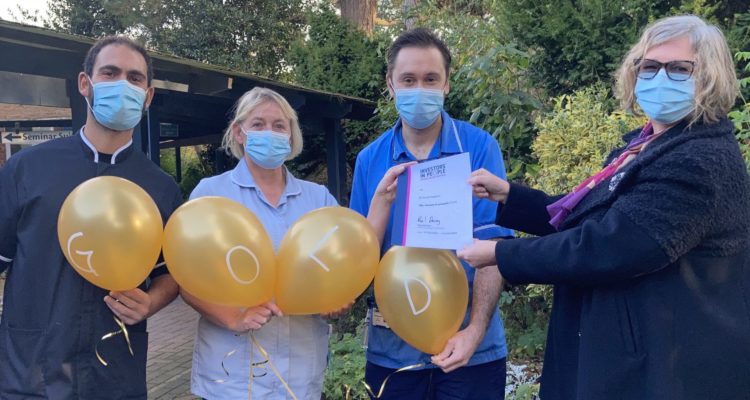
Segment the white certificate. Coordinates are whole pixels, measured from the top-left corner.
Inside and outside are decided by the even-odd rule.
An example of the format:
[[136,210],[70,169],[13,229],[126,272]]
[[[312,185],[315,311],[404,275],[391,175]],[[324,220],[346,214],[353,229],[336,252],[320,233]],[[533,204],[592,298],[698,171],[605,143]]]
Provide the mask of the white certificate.
[[469,153],[462,153],[457,155],[424,162],[409,167],[399,178],[394,214],[394,223],[392,231],[392,243],[413,247],[459,250],[472,242],[473,219],[472,196],[471,187],[467,182],[471,173]]

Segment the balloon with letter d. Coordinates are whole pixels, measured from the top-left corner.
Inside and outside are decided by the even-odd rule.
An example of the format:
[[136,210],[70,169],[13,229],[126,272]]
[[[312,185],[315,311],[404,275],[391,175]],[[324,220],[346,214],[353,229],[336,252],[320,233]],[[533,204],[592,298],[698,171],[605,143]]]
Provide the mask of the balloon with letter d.
[[451,251],[430,249],[393,246],[383,257],[376,273],[374,286],[377,305],[385,321],[396,334],[412,346],[423,352],[430,354],[438,354],[443,350],[447,342],[458,330],[464,318],[468,303],[468,281],[462,265]]

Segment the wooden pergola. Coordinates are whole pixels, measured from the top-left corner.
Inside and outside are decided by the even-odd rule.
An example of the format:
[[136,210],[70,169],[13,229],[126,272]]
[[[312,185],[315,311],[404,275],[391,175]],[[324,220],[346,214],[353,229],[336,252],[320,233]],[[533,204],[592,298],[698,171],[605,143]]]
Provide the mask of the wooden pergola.
[[[155,163],[159,163],[160,148],[176,148],[178,158],[180,147],[193,145],[219,143],[229,120],[232,106],[241,95],[256,86],[268,87],[282,94],[297,111],[305,136],[323,135],[326,143],[325,161],[328,168],[328,189],[340,201],[346,193],[345,141],[341,123],[343,119],[368,120],[373,114],[376,105],[368,100],[291,85],[198,62],[152,52],[156,92],[151,106],[136,130],[134,141]],[[0,103],[71,108],[71,120],[25,121],[0,121],[0,125],[7,128],[41,126],[68,126],[75,130],[84,124],[86,119],[86,103],[77,91],[77,79],[86,53],[94,41],[90,38],[60,33],[42,28],[0,20]]]

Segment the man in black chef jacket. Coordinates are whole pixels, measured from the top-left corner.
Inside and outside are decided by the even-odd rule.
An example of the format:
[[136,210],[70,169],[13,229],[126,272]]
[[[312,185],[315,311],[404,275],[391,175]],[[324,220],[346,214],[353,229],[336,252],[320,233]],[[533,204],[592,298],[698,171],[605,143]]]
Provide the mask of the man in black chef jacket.
[[[58,245],[56,229],[58,214],[67,195],[79,184],[94,177],[108,175],[121,177],[136,183],[153,197],[164,220],[181,204],[182,198],[176,182],[133,146],[132,134],[153,96],[151,59],[142,46],[124,37],[107,37],[95,43],[86,56],[84,70],[78,77],[78,89],[89,105],[86,123],[74,136],[51,141],[22,151],[12,157],[0,171],[0,272],[7,270],[2,318],[0,322],[0,399],[46,398],[51,399],[146,399],[147,318],[171,302],[178,294],[178,287],[164,267],[154,269],[148,280],[135,289],[122,292],[108,292],[87,282],[68,263]],[[127,324],[134,355],[130,355],[122,334],[101,342],[102,335],[118,330],[113,314]],[[98,342],[100,355],[110,364],[104,367],[96,358],[95,347]]]

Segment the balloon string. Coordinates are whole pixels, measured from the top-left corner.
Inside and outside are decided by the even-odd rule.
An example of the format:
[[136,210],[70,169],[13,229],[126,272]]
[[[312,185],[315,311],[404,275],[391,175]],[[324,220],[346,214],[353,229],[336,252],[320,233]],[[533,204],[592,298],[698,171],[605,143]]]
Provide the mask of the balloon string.
[[[250,338],[253,344],[258,349],[265,360],[258,363],[251,363],[250,384],[250,389],[252,386],[252,380],[254,376],[252,371],[253,367],[264,364],[268,364],[271,369],[275,375],[282,384],[292,398],[292,399],[297,400],[297,397],[288,385],[274,365],[271,361],[268,353],[260,344],[255,337],[253,331],[250,331]],[[264,374],[259,376],[266,375]]]
[[[238,350],[238,348],[235,348],[225,354],[222,359],[221,364],[222,369],[227,376],[231,375],[229,371],[226,367],[225,364],[227,358],[235,354]],[[251,372],[253,366],[263,365],[268,361],[261,361],[263,362],[251,363]],[[226,383],[226,379],[214,379],[213,382],[217,383],[222,384]],[[257,377],[264,376],[264,374]],[[234,336],[239,336],[238,334]]]
[[362,382],[370,396],[375,399],[379,399],[382,395],[389,379],[394,375],[398,373],[419,368],[426,366],[426,363],[419,363],[407,366],[406,366],[395,371],[388,375],[383,381],[380,387],[377,395],[375,395],[370,385],[363,381]]
[[[250,371],[248,383],[248,398],[252,400],[252,389],[253,379],[264,376],[268,373],[264,372],[262,374],[256,375],[254,369],[267,364],[271,369],[282,384],[293,399],[297,400],[296,396],[271,361],[268,353],[260,344],[255,337],[253,332],[251,331],[249,335],[252,343],[260,352],[264,360],[257,362],[251,362],[250,367]],[[235,348],[225,354],[222,360],[221,365],[222,369],[227,376],[231,375],[225,365],[225,362],[227,358],[235,354],[239,350]],[[227,383],[225,379],[217,379],[212,381],[221,384]]]
[[[238,348],[235,348],[225,354],[222,359],[221,364],[222,369],[227,376],[229,376],[229,372],[227,368],[225,367],[225,363],[226,359],[236,353],[237,349]],[[213,382],[221,384],[225,383],[227,381],[224,379],[214,379]]]
[[113,317],[116,323],[120,328],[119,330],[107,333],[96,343],[95,348],[95,352],[96,356],[100,363],[106,367],[108,364],[99,353],[98,348],[99,343],[109,339],[120,334],[123,334],[128,347],[129,351],[132,357],[134,354],[131,344],[128,331],[124,323],[117,317]]

